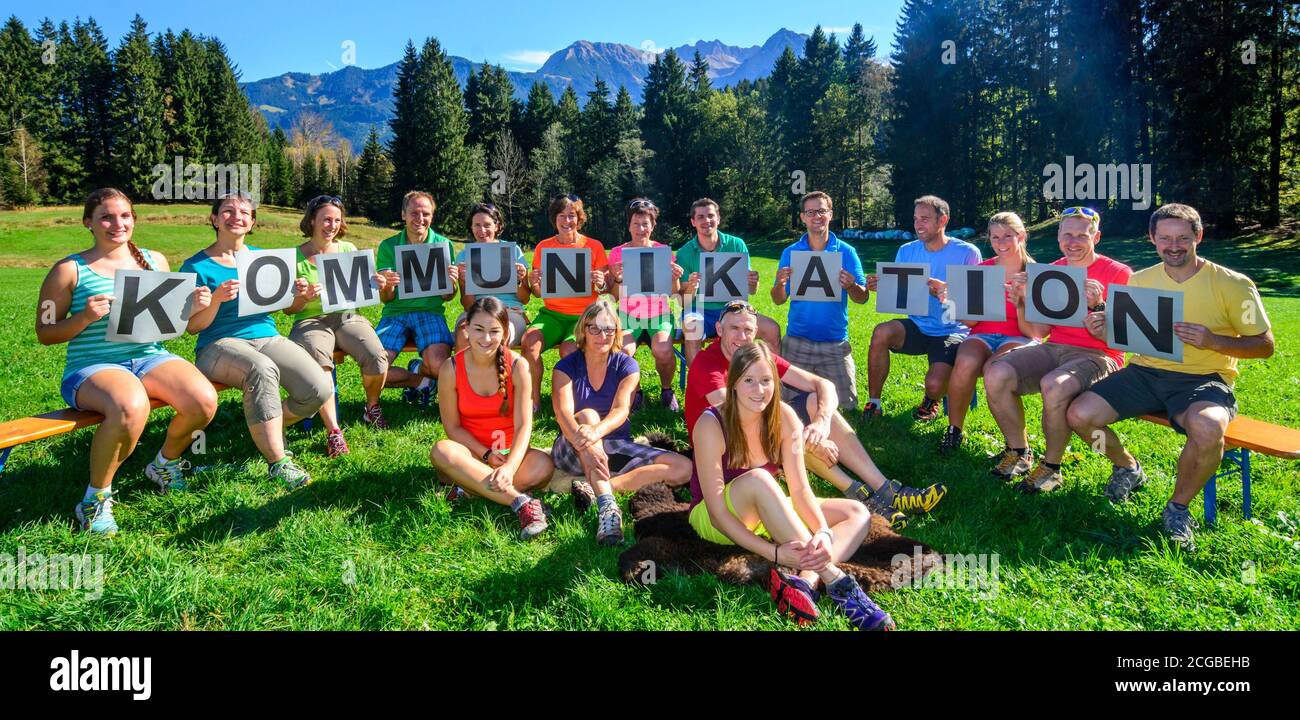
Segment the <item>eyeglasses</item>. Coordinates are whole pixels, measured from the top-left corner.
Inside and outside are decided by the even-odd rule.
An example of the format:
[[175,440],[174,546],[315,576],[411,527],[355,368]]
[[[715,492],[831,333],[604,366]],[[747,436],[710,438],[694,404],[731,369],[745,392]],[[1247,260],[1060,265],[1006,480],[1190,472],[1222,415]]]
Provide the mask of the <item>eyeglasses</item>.
[[722,316],[737,312],[745,312],[756,317],[758,314],[756,310],[750,303],[742,301],[731,301],[725,305],[720,314]]
[[1064,217],[1072,215],[1081,215],[1089,219],[1097,219],[1101,216],[1098,212],[1090,208],[1083,206],[1073,206],[1063,210],[1061,215]]
[[611,337],[617,333],[618,329],[617,327],[609,326],[600,326],[590,323],[584,327],[589,335],[603,335]]
[[805,216],[816,217],[826,217],[831,215],[832,211],[831,209],[823,208],[815,208],[817,209],[804,210],[802,211]]

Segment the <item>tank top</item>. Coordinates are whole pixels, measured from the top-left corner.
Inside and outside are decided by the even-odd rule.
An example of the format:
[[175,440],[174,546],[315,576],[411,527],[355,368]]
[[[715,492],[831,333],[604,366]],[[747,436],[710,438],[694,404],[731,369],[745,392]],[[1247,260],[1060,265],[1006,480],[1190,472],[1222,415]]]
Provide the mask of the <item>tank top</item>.
[[[158,343],[109,342],[105,339],[110,315],[106,315],[89,325],[79,334],[68,342],[65,361],[64,379],[84,368],[98,363],[120,363],[167,351]],[[79,253],[70,256],[77,266],[77,281],[72,293],[70,313],[76,313],[84,310],[90,298],[102,294],[112,294],[114,287],[114,279],[99,274],[90,268]],[[140,248],[141,253],[152,270],[154,265],[150,251]]]
[[[478,442],[490,448],[503,447],[508,449],[514,440],[513,411],[503,416],[500,412],[502,396],[496,393],[490,396],[481,396],[473,390],[467,374],[466,349],[459,352],[452,358],[455,372],[457,403],[461,424]],[[514,398],[512,368],[513,354],[505,348],[504,355],[507,370],[506,381],[506,392],[509,397]]]
[[[754,468],[736,467],[730,467],[728,455],[725,449],[726,445],[725,428],[722,424],[722,418],[717,408],[711,406],[705,410],[705,413],[713,415],[724,429],[723,445],[724,449],[721,460],[724,486]],[[704,500],[698,472],[693,466],[692,476],[690,481],[691,503],[692,509]],[[781,472],[781,468],[778,464],[770,462],[760,466],[775,477]]]

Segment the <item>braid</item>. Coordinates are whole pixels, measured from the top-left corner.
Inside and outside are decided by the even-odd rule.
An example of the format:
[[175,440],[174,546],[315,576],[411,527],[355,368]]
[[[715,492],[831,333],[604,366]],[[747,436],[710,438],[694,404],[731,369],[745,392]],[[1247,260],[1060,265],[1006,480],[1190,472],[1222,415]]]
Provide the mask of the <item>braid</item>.
[[498,384],[499,393],[503,395],[502,404],[500,410],[500,415],[504,416],[508,415],[511,405],[507,390],[507,371],[505,359],[505,350],[504,346],[499,346],[497,352]]
[[145,270],[154,270],[152,266],[146,259],[141,251],[132,241],[128,241],[127,245],[132,256],[140,267]]

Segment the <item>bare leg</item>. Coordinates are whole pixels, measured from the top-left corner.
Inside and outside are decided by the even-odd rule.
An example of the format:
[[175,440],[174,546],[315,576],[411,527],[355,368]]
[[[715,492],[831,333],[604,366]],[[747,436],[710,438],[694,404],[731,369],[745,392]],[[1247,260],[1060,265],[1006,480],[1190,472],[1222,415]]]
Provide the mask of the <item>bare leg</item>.
[[985,376],[985,390],[990,410],[1003,434],[1008,447],[1017,448],[1028,448],[1028,441],[1025,428],[1025,415],[1022,401],[1016,393],[1019,382],[1018,372],[1013,367],[1005,362],[994,362],[987,368]]
[[1126,449],[1117,435],[1109,426],[1118,420],[1118,414],[1100,395],[1086,391],[1075,398],[1067,410],[1067,421],[1072,430],[1093,447],[1106,455],[1114,466],[1127,468],[1136,468],[1136,460]]
[[1176,481],[1172,501],[1181,505],[1188,505],[1208,482],[1221,462],[1224,448],[1224,435],[1230,419],[1226,408],[1206,402],[1197,402],[1190,406],[1177,421],[1187,430],[1187,442],[1179,457]]
[[890,370],[890,352],[901,347],[906,335],[904,327],[899,321],[890,321],[876,325],[873,331],[870,343],[868,359],[868,398],[880,398]]
[[658,482],[663,482],[672,487],[684,485],[689,482],[693,467],[692,461],[674,452],[667,452],[657,457],[654,463],[645,465],[611,478],[610,483],[614,491],[628,493]]
[[1056,464],[1060,463],[1071,436],[1071,431],[1067,418],[1067,411],[1070,404],[1082,391],[1081,383],[1070,374],[1054,371],[1044,376],[1040,384],[1043,401],[1043,413],[1042,422],[1045,441],[1044,462]]
[[97,488],[107,487],[111,482],[117,469],[133,451],[143,431],[151,409],[148,396],[142,384],[129,371],[105,370],[94,374],[83,382],[77,391],[76,400],[80,408],[104,414],[105,419],[95,430],[90,450],[90,485]]
[[948,406],[949,424],[953,427],[962,429],[979,377],[982,373],[985,363],[991,355],[991,351],[981,340],[969,339],[961,343],[948,385],[949,408]]
[[654,335],[651,342],[651,348],[659,378],[661,388],[671,389],[676,368],[676,359],[671,338],[668,332],[659,332]]
[[143,376],[141,381],[150,398],[160,399],[175,409],[176,413],[168,427],[166,439],[162,448],[162,455],[169,460],[179,459],[195,439],[195,432],[207,427],[215,415],[217,407],[217,396],[212,384],[191,363],[181,360],[173,360],[161,364]]
[[541,403],[541,387],[543,371],[541,357],[543,350],[543,336],[541,330],[536,328],[532,328],[526,331],[521,341],[521,352],[529,366],[532,380],[532,400],[535,407],[539,407]]

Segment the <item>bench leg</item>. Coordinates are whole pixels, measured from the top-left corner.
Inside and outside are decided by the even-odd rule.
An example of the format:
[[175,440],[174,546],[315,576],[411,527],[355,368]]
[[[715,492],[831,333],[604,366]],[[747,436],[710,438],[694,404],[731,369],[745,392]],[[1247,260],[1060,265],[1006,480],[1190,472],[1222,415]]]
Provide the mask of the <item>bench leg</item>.
[[333,400],[335,407],[336,418],[338,418],[341,426],[341,414],[339,408],[338,390],[337,373],[336,368],[332,368],[331,373],[334,392]]
[[1219,474],[1209,480],[1205,486],[1203,491],[1204,513],[1205,522],[1207,526],[1212,526],[1216,524],[1217,516],[1217,493],[1216,480]]
[[0,474],[2,474],[8,459],[11,451],[14,448],[11,447],[0,450]]
[[1243,511],[1245,519],[1249,520],[1252,516],[1251,505],[1251,451],[1246,448],[1240,448],[1241,459],[1240,464],[1242,477],[1243,489]]
[[678,381],[679,389],[685,392],[686,380],[687,366],[683,351],[675,345],[673,345],[673,350],[679,362]]
[[[949,416],[949,404],[948,397],[946,394],[942,399],[943,412],[945,416]],[[978,392],[974,392],[971,401],[969,408],[972,411],[978,407]]]

